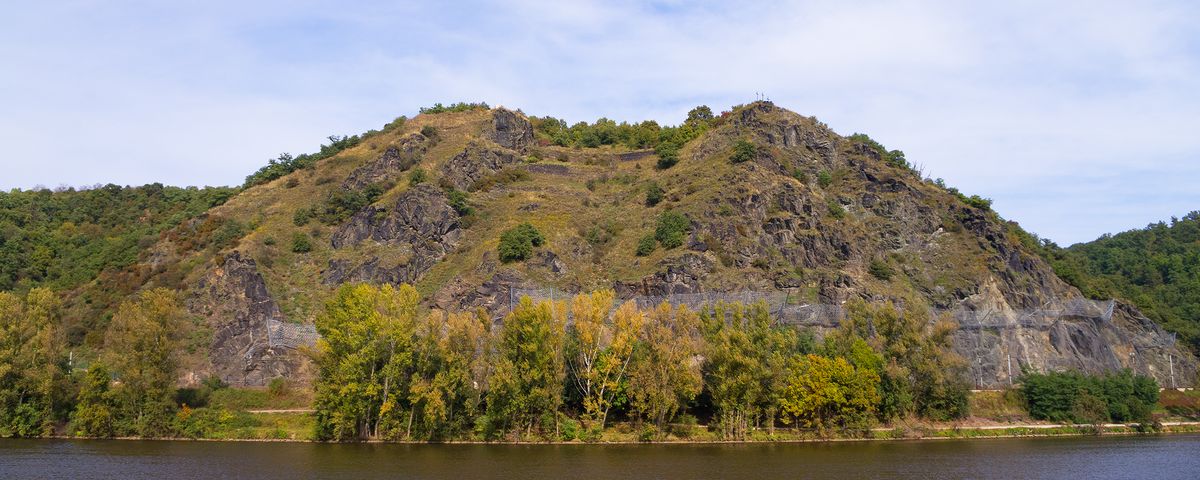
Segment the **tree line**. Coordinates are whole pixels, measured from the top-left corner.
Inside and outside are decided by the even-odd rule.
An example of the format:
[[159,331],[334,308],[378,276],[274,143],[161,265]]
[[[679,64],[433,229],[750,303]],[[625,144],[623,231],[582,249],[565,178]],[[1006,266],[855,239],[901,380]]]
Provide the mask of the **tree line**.
[[640,423],[655,437],[665,434],[673,422],[693,423],[702,418],[725,439],[746,439],[752,431],[791,426],[815,430],[823,435],[864,433],[877,422],[913,416],[942,420],[966,416],[968,389],[963,361],[949,351],[949,324],[930,325],[927,311],[851,301],[845,323],[818,342],[812,332],[774,322],[765,304],[719,304],[696,310],[664,304],[645,310],[632,303],[617,304],[613,291],[598,291],[555,302],[524,299],[496,324],[484,312],[423,312],[415,288],[360,284],[342,286],[315,323],[322,337],[316,353],[316,437],[326,441],[387,440],[596,438],[614,418]]

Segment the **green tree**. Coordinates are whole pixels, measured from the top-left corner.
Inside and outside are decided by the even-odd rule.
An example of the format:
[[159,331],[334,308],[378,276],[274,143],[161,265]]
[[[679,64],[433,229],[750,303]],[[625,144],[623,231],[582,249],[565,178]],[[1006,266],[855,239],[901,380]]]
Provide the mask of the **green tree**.
[[651,182],[647,188],[645,203],[648,206],[653,207],[662,201],[665,193],[663,189],[659,186],[657,182]]
[[57,328],[61,301],[47,288],[33,288],[24,299],[7,292],[0,292],[0,436],[36,437],[48,433],[57,417],[55,407],[62,402],[64,376],[61,341]]
[[502,262],[508,262],[525,260],[531,256],[534,248],[543,244],[544,238],[536,228],[528,222],[524,222],[501,233],[498,249],[499,255]]
[[655,239],[666,249],[670,249],[678,247],[683,244],[685,235],[690,228],[690,220],[682,214],[674,211],[668,210],[659,215],[655,231]]
[[815,428],[823,437],[835,430],[865,430],[870,422],[880,398],[878,391],[880,379],[877,373],[871,369],[854,367],[844,357],[831,358],[810,354],[793,357],[789,366],[787,379],[779,394],[782,420],[785,424],[796,422],[810,428]]
[[730,158],[731,162],[736,164],[745,162],[754,159],[758,152],[757,147],[751,142],[744,140],[738,140],[734,146],[733,153]]
[[120,383],[113,392],[115,403],[118,434],[132,434],[147,437],[163,436],[170,433],[172,416],[176,407],[173,401],[178,365],[178,337],[183,320],[183,313],[177,294],[167,289],[158,288],[141,292],[134,298],[123,303],[114,316],[105,337],[106,364],[111,365]]
[[111,437],[116,433],[114,413],[115,407],[110,390],[111,379],[109,371],[100,361],[91,365],[82,377],[76,406],[71,415],[70,431],[73,435],[88,437]]
[[[496,356],[488,383],[487,409],[489,418],[502,430],[517,432],[524,428],[526,436],[543,415],[557,415],[562,399],[565,373],[563,357],[564,329],[563,321],[556,317],[549,302],[535,303],[525,296],[506,318],[497,339]],[[553,308],[562,313],[565,306],[560,305]]]
[[346,284],[329,300],[314,324],[322,337],[317,346],[316,362],[318,373],[314,384],[315,436],[321,440],[356,440],[381,437],[389,438],[410,437],[415,412],[411,409],[409,387],[414,371],[414,347],[419,297],[415,289],[407,285],[377,287],[365,284]]

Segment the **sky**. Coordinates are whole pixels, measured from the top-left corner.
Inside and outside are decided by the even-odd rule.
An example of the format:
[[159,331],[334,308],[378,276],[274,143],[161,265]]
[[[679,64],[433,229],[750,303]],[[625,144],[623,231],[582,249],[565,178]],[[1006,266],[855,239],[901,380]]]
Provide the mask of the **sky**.
[[405,2],[48,0],[41,2],[8,2],[0,25],[0,189],[116,184],[234,185],[280,152],[313,152],[328,135],[362,133],[436,102],[480,101],[576,121],[600,118],[678,124],[691,107],[705,103],[717,111],[753,100],[760,91],[781,107],[816,117],[844,135],[862,131],[963,192],[990,197],[1000,215],[1064,246],[1200,210],[1200,1],[1017,1],[575,2]]

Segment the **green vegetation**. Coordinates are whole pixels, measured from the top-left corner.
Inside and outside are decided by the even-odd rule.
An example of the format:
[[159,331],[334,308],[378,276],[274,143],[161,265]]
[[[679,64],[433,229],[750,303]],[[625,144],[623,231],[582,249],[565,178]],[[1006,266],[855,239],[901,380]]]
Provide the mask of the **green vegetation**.
[[855,133],[847,138],[852,142],[862,144],[877,152],[883,160],[894,167],[909,170],[914,169],[907,161],[903,152],[899,150],[888,150],[881,144],[865,134],[859,133]]
[[355,135],[346,136],[330,135],[328,144],[322,144],[318,152],[310,154],[303,154],[294,157],[288,153],[282,153],[277,158],[268,160],[268,164],[247,177],[242,187],[247,188],[266,183],[289,174],[297,170],[312,168],[321,160],[331,157],[344,150],[356,146],[361,141],[362,137]]
[[683,244],[685,235],[690,229],[690,220],[682,214],[674,211],[665,211],[659,215],[656,227],[654,234],[654,238],[666,249],[670,249],[678,247]]
[[237,191],[230,188],[177,188],[153,184],[140,187],[123,187],[110,184],[99,188],[80,190],[69,189],[56,192],[41,190],[0,192],[0,290],[26,291],[37,286],[46,286],[56,290],[69,290],[89,282],[106,269],[121,269],[135,263],[141,250],[163,232],[224,202]]
[[411,170],[409,174],[409,181],[410,185],[417,185],[425,182],[428,178],[427,174],[425,170],[419,167],[418,167]]
[[639,239],[635,252],[637,256],[646,256],[653,252],[657,246],[657,241],[654,234],[651,233]]
[[829,171],[824,170],[820,170],[817,175],[817,181],[819,186],[824,189],[831,185],[833,180],[832,176]]
[[461,112],[479,109],[486,110],[490,108],[487,103],[482,102],[476,103],[458,102],[448,105],[444,105],[441,103],[436,103],[430,107],[423,107],[418,110],[422,114],[433,114],[453,112]]
[[645,204],[648,206],[653,207],[662,201],[665,193],[664,191],[657,182],[651,182],[648,187],[647,186]]
[[532,254],[534,247],[541,246],[544,241],[542,234],[533,226],[526,222],[501,233],[498,249],[499,255],[502,262],[520,261],[529,258]]
[[1121,372],[1102,375],[1087,375],[1075,372],[1025,373],[1020,380],[1022,384],[1022,391],[1028,403],[1029,414],[1034,418],[1061,422],[1066,421],[1083,424],[1100,424],[1112,421],[1145,423],[1150,421],[1151,408],[1159,401],[1159,386],[1151,377],[1134,374],[1126,370]]
[[659,157],[657,165],[659,169],[671,168],[678,160],[678,151],[689,141],[696,138],[716,122],[709,107],[699,106],[689,112],[687,119],[683,124],[673,127],[662,127],[653,121],[644,121],[636,124],[618,123],[606,118],[602,118],[591,124],[580,122],[570,126],[563,120],[550,117],[531,117],[537,137],[547,144],[571,147],[594,148],[606,145],[618,145],[633,149],[654,148]]
[[307,253],[312,251],[313,246],[309,236],[301,232],[295,232],[292,237],[291,246],[291,251],[294,253]]
[[894,273],[894,272],[890,265],[884,260],[877,258],[872,258],[868,267],[868,271],[871,275],[880,280],[886,281],[890,279]]
[[739,139],[734,146],[733,153],[730,158],[731,162],[736,164],[751,160],[757,155],[757,147],[752,143],[743,139]]
[[1200,210],[1180,218],[1149,225],[1145,228],[1102,237],[1094,241],[1075,245],[1066,249],[1028,234],[1023,235],[1026,245],[1047,257],[1058,276],[1080,289],[1087,297],[1099,299],[1120,298],[1131,302],[1150,318],[1169,331],[1176,333],[1193,352],[1200,352]]
[[447,200],[450,207],[461,216],[465,216],[471,214],[473,210],[469,204],[469,196],[467,193],[452,188],[447,191]]

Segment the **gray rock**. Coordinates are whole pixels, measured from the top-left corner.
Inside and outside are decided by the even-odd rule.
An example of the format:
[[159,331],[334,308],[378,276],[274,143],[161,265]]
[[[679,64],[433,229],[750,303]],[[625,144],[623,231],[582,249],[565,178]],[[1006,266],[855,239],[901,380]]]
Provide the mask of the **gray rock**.
[[267,336],[268,321],[285,321],[277,304],[269,293],[254,260],[235,251],[227,256],[222,264],[211,271],[202,279],[188,299],[187,306],[190,313],[204,317],[214,333],[208,354],[214,373],[227,383],[239,386],[264,386],[273,378],[282,377],[302,379],[307,375],[305,357],[295,350],[270,344]]
[[532,125],[524,116],[512,111],[502,108],[498,108],[493,111],[491,127],[488,137],[498,145],[511,150],[522,151],[533,143],[534,138]]
[[499,171],[506,166],[523,163],[523,159],[511,150],[489,147],[473,141],[461,152],[450,159],[441,169],[442,179],[459,190],[468,190],[475,182]]
[[419,133],[413,133],[400,140],[397,145],[390,146],[374,160],[354,170],[342,184],[343,189],[358,189],[374,183],[398,180],[406,170],[417,164],[431,144],[431,140]]

